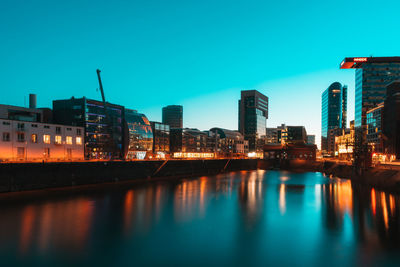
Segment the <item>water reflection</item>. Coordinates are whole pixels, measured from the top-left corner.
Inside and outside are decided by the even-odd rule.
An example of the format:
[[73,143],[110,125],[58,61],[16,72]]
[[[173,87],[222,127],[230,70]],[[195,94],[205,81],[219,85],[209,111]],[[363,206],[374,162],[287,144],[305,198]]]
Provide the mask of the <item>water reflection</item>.
[[[206,260],[211,258],[222,264],[244,264],[248,261],[259,263],[273,263],[284,258],[284,253],[291,253],[311,265],[337,254],[340,247],[341,257],[332,259],[332,264],[342,260],[350,264],[362,264],[367,261],[374,262],[385,257],[391,261],[396,261],[400,246],[399,196],[374,189],[353,185],[351,181],[324,177],[318,173],[299,174],[284,172],[253,171],[233,173],[211,177],[157,182],[117,188],[104,192],[77,193],[63,197],[46,197],[36,200],[0,203],[0,256],[10,263],[25,263],[31,261],[45,265],[52,265],[45,258],[52,258],[54,263],[62,259],[70,258],[97,262],[104,257],[110,260],[116,258],[133,263],[147,262],[149,255],[155,253],[160,256],[153,263],[188,263],[200,250]],[[183,249],[187,258],[177,260],[177,253]],[[319,254],[308,253],[318,248]],[[106,251],[104,255],[99,251]]]

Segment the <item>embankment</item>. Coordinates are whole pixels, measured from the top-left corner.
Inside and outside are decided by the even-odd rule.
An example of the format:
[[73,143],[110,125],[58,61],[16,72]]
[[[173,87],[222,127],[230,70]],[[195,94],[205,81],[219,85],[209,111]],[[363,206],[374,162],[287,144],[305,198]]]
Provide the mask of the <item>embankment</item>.
[[0,192],[10,192],[72,186],[115,182],[122,181],[138,180],[167,177],[184,177],[210,175],[226,172],[244,170],[253,170],[258,168],[258,161],[255,159],[222,159],[218,160],[180,160],[158,161],[139,161],[125,162],[121,161],[105,162],[87,162],[39,163],[8,163],[0,164]]

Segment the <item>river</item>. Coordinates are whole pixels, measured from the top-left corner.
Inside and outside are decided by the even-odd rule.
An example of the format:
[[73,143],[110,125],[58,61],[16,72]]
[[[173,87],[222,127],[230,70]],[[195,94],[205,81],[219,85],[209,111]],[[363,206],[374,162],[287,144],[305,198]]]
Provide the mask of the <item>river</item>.
[[287,266],[291,265],[310,266],[369,266],[400,265],[400,199],[398,195],[386,193],[370,188],[353,185],[350,180],[325,177],[322,173],[294,173],[283,171],[270,171],[258,170],[237,172],[199,178],[164,180],[149,182],[86,187],[82,188],[5,194],[0,196],[0,254],[1,266],[141,266],[145,265],[180,266],[194,265],[199,266]]

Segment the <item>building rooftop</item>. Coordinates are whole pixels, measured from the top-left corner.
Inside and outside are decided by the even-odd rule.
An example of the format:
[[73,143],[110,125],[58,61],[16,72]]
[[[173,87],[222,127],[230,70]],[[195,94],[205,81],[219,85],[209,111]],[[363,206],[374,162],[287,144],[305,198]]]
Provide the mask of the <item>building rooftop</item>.
[[363,63],[400,63],[400,57],[396,56],[397,57],[346,57],[340,64],[340,69],[347,69],[362,68]]

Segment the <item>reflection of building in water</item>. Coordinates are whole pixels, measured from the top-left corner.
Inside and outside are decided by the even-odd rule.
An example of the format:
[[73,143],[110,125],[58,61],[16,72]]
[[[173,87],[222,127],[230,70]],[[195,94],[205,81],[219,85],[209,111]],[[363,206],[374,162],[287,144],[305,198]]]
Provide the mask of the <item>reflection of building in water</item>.
[[250,225],[256,223],[257,219],[258,219],[262,212],[263,206],[263,174],[259,174],[256,172],[252,172],[248,174],[251,176],[243,176],[238,188],[239,195],[238,196],[240,207],[244,210],[243,214],[246,220]]

